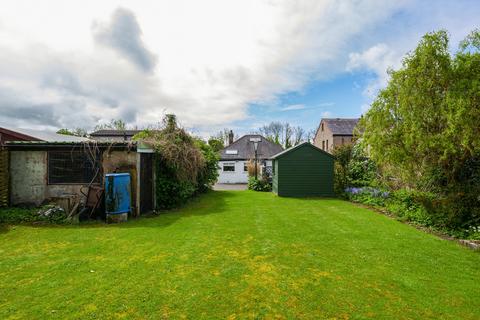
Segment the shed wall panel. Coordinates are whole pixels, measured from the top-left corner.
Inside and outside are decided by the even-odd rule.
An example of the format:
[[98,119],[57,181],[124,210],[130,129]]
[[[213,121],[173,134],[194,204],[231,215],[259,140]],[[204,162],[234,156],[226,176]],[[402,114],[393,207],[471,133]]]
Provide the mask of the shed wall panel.
[[286,154],[277,160],[278,164],[278,170],[276,171],[277,187],[277,193],[281,196],[294,196],[298,197],[319,196],[333,196],[333,167],[334,161],[332,157],[308,145],[306,145]]

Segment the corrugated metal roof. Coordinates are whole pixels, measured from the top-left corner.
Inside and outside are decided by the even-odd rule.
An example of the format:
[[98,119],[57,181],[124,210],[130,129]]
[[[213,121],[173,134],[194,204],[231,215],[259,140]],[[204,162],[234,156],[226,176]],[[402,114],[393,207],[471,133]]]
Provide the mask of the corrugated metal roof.
[[134,151],[137,150],[137,143],[129,141],[130,142],[98,142],[94,140],[87,141],[72,141],[68,142],[64,141],[63,142],[33,141],[9,141],[5,143],[5,146],[11,150],[43,150],[58,149],[73,148],[96,147],[104,149],[123,150],[130,150]]
[[[255,158],[254,143],[249,140],[252,138],[260,138],[261,140],[258,144],[257,155],[259,159],[269,159],[273,155],[279,153],[284,149],[279,145],[271,142],[266,139],[260,135],[245,135],[234,142],[230,145],[221,150],[220,157],[222,161],[235,160],[247,160]],[[235,149],[238,153],[233,154]],[[231,154],[226,154],[229,150]]]
[[23,134],[37,139],[42,141],[51,142],[79,142],[90,141],[90,139],[84,137],[80,137],[68,135],[59,134],[55,132],[47,131],[34,130],[30,129],[16,128],[7,128],[9,130]]

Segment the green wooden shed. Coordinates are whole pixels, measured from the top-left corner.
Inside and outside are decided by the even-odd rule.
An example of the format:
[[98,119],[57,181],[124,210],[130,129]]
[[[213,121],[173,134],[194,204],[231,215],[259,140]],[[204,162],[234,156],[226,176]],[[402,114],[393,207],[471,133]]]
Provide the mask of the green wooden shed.
[[277,154],[272,157],[273,163],[273,192],[280,196],[295,197],[334,196],[333,186],[334,180],[334,156],[316,147],[308,142],[305,142]]

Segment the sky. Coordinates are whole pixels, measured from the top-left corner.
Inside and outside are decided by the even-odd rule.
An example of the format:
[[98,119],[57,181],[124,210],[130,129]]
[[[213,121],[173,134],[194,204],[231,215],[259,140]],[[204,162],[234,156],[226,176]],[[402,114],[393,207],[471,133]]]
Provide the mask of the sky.
[[238,134],[249,133],[272,121],[281,121],[310,130],[316,128],[322,117],[358,117],[367,110],[378,91],[388,83],[387,68],[400,68],[403,55],[414,49],[423,34],[444,28],[450,33],[452,53],[456,50],[459,41],[480,24],[480,1],[476,0],[364,0],[302,0],[262,0],[88,1],[45,0],[41,1],[0,0],[0,127],[45,130],[80,127],[89,130],[112,119],[123,119],[132,128],[156,126],[167,113],[175,113],[181,125],[200,136],[208,136],[226,128],[231,128]]

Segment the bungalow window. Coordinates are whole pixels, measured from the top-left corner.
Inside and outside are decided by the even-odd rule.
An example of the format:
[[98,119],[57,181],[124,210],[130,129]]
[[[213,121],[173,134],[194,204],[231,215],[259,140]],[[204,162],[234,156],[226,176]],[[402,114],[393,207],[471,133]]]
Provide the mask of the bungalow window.
[[235,170],[235,164],[233,163],[224,163],[223,166],[223,172],[234,172]]
[[48,151],[48,184],[88,184],[94,179],[98,182],[100,178],[97,168],[98,168],[88,157],[88,153],[77,151]]

